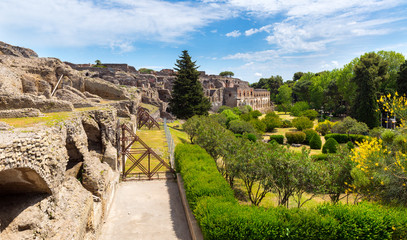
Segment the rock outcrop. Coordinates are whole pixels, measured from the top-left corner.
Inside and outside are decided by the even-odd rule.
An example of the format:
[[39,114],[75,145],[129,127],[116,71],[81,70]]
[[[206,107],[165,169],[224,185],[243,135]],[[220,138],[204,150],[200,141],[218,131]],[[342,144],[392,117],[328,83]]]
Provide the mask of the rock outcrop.
[[0,131],[0,239],[96,239],[108,207],[111,197],[119,178],[117,170],[120,166],[117,160],[117,116],[115,110],[93,110],[86,112],[73,114],[70,118],[51,127],[40,127],[24,129],[17,129],[13,131]]
[[33,57],[38,57],[37,53],[30,49],[16,46],[11,45],[0,41],[0,55],[10,55],[20,57],[24,57],[28,58]]

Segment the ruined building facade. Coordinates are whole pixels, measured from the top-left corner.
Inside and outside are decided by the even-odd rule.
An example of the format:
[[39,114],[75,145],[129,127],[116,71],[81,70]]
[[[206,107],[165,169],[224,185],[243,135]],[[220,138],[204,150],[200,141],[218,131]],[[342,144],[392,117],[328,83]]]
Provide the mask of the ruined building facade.
[[237,107],[241,106],[250,105],[254,110],[258,110],[262,112],[265,112],[270,110],[274,110],[272,102],[270,100],[270,93],[268,90],[250,88],[248,82],[235,78],[224,77],[216,75],[206,75],[205,72],[201,72],[200,79],[203,85],[205,91],[205,95],[209,98],[212,104],[212,110],[216,111],[220,106],[225,105],[231,107]]
[[[169,118],[166,112],[169,100],[171,99],[171,93],[174,82],[176,79],[176,72],[171,69],[164,69],[148,74],[144,74],[139,72],[133,67],[126,64],[110,64],[102,63],[107,68],[96,68],[89,64],[75,64],[67,63],[73,68],[80,71],[88,71],[87,75],[94,77],[99,77],[110,82],[120,85],[133,86],[138,87],[141,91],[143,102],[155,105],[160,108],[161,116]],[[225,77],[217,75],[208,75],[202,70],[199,77],[204,90],[205,96],[209,98],[212,104],[212,110],[216,111],[220,106],[225,105],[231,107],[235,107],[249,105],[255,110],[265,112],[269,110],[273,110],[273,105],[270,101],[270,95],[269,91],[262,89],[256,89],[249,87],[249,83],[237,78]]]

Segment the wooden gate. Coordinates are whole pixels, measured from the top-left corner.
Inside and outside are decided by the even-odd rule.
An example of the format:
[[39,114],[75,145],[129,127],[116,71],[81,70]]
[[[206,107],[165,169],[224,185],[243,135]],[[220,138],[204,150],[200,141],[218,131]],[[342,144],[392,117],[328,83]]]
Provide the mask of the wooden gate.
[[[172,173],[175,175],[174,169],[166,162],[136,134],[127,126],[124,123],[122,126],[122,144],[121,148],[122,160],[122,178],[124,179],[129,176],[134,169],[138,168],[150,181],[156,173],[163,167],[167,168]],[[132,162],[132,164],[126,171],[126,158]],[[152,166],[152,158],[158,159],[158,164]],[[137,142],[140,143],[141,147],[136,148],[132,145]],[[147,162],[146,166],[142,161],[147,158]],[[154,162],[157,163],[157,161]]]
[[147,109],[142,107],[138,107],[137,112],[137,124],[138,129],[140,129],[144,126],[147,126],[148,129],[150,129],[155,126],[159,129],[160,129],[160,127],[156,120],[150,115]]

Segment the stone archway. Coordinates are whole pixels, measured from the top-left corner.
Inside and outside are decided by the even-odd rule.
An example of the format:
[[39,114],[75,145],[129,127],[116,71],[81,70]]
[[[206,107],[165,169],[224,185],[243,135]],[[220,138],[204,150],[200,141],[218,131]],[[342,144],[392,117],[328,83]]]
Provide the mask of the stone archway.
[[6,195],[28,193],[46,193],[51,194],[51,190],[48,185],[45,181],[34,169],[28,168],[22,167],[24,168],[14,168],[0,171],[0,195]]

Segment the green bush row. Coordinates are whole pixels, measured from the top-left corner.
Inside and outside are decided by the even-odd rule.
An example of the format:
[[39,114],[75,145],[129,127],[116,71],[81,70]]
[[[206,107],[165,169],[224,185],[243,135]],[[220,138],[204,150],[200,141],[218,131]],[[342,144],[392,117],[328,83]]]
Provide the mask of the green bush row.
[[181,175],[184,181],[184,187],[188,201],[192,209],[195,209],[195,206],[201,197],[211,197],[216,196],[223,197],[228,200],[234,202],[234,193],[217,169],[216,163],[213,159],[204,149],[197,145],[183,144],[178,144],[175,150],[175,158],[177,170]]
[[205,239],[296,239],[407,239],[407,213],[406,209],[385,207],[381,205],[369,203],[363,203],[358,205],[324,204],[312,209],[300,209],[296,208],[288,209],[282,207],[266,209],[247,205],[241,205],[234,199],[232,190],[218,171],[214,160],[201,148],[195,145],[181,144],[176,146],[175,155],[177,167],[183,177],[186,194],[191,207],[199,223]]
[[363,135],[352,134],[346,135],[348,134],[331,133],[333,134],[326,134],[325,136],[325,140],[327,140],[330,138],[334,138],[339,144],[346,143],[350,141],[355,142],[361,142],[366,139],[367,139],[367,136]]
[[285,136],[287,139],[287,143],[290,144],[294,144],[292,143],[299,144],[300,144],[304,142],[306,138],[306,134],[303,132],[299,131],[297,132],[287,132],[286,131]]
[[284,143],[284,136],[282,135],[270,135],[270,141],[275,140],[277,143],[282,144]]

